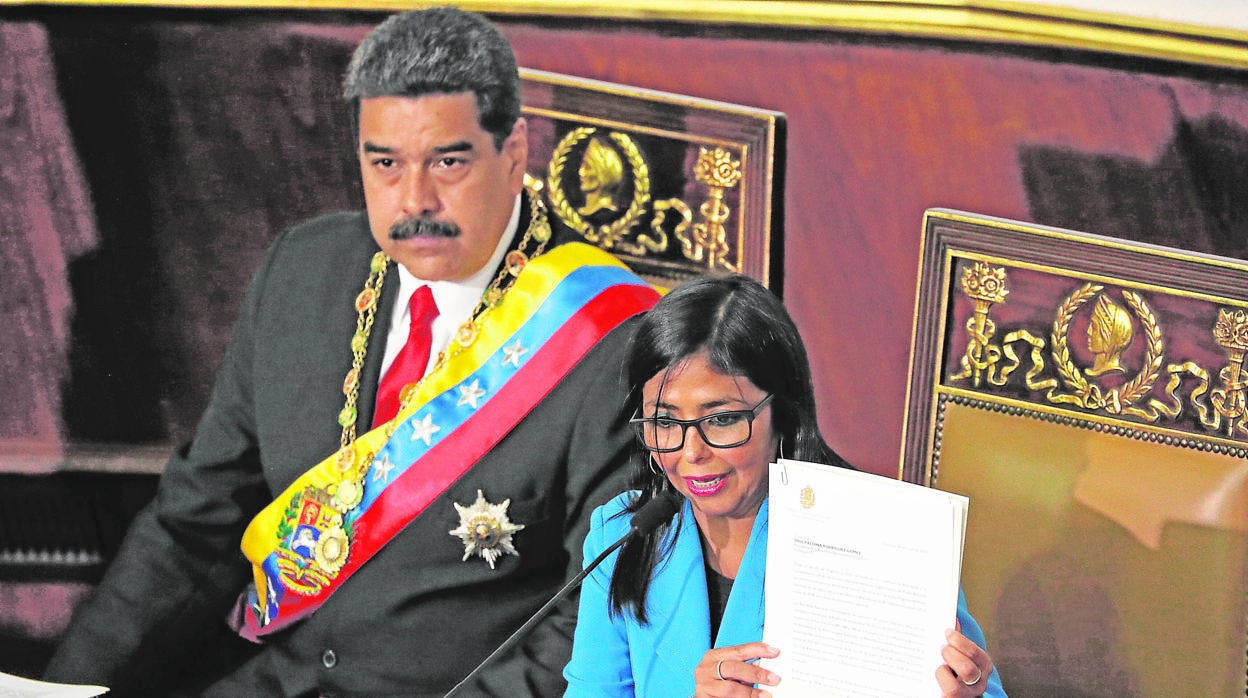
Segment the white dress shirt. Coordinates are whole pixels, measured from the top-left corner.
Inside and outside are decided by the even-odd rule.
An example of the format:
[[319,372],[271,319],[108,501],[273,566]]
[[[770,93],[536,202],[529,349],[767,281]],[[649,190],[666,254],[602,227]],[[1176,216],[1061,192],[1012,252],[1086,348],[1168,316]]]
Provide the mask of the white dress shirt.
[[384,375],[407,340],[410,322],[409,301],[415,290],[424,285],[430,286],[439,313],[433,324],[430,357],[426,372],[431,368],[439,353],[447,348],[456,331],[469,317],[487,287],[493,279],[518,227],[521,205],[521,197],[517,196],[509,222],[492,255],[485,265],[473,275],[461,281],[427,281],[418,279],[401,265],[397,265],[399,288],[388,333],[385,339],[385,351],[380,375]]

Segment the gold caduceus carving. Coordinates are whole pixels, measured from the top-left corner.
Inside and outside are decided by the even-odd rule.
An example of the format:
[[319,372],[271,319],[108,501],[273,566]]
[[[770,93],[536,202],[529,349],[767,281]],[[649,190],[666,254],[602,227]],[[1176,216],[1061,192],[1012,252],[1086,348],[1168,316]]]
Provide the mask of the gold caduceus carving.
[[1248,373],[1246,373],[1243,364],[1248,347],[1248,313],[1242,310],[1219,309],[1219,316],[1213,331],[1215,342],[1228,352],[1228,364],[1218,373],[1223,385],[1211,392],[1209,398],[1214,408],[1214,414],[1207,426],[1217,429],[1225,419],[1226,436],[1235,437],[1237,430],[1242,435],[1248,434],[1248,417],[1248,402],[1246,398]]
[[982,262],[976,262],[973,266],[964,270],[961,280],[961,287],[964,294],[974,302],[973,316],[967,321],[968,346],[961,360],[962,370],[951,378],[955,380],[971,377],[973,385],[979,387],[984,376],[1000,359],[1001,350],[991,343],[995,330],[995,323],[988,317],[993,304],[1003,303],[1009,292],[1006,286],[1006,273],[1003,267],[992,267]]
[[694,225],[692,237],[681,234],[677,236],[681,241],[684,255],[693,262],[705,262],[709,271],[719,268],[733,271],[738,270],[726,259],[730,250],[724,225],[731,215],[731,208],[724,203],[725,191],[737,185],[742,175],[739,161],[733,160],[730,152],[718,147],[711,151],[702,146],[694,171],[696,180],[709,186],[710,196],[699,210],[705,221]]

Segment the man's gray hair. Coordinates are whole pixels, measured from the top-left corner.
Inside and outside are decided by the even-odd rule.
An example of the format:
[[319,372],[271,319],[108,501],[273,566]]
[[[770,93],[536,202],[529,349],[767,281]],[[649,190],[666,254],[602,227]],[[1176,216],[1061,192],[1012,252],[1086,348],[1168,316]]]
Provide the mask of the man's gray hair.
[[418,97],[430,94],[452,94],[471,92],[476,96],[479,125],[493,135],[496,148],[500,149],[520,115],[519,79],[515,57],[510,44],[490,22],[480,15],[448,7],[405,12],[389,17],[365,37],[356,50],[349,65],[344,82],[344,97],[349,103],[357,128],[360,100],[377,97]]

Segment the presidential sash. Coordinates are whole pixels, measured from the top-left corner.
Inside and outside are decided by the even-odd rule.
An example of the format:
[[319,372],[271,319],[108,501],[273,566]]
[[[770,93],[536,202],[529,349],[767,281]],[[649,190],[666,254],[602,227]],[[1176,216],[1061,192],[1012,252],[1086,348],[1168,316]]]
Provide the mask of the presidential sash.
[[254,641],[311,615],[336,589],[507,434],[603,336],[627,318],[652,306],[659,293],[606,252],[582,243],[565,244],[530,260],[499,304],[479,316],[480,333],[423,380],[393,421],[370,431],[303,474],[253,519],[244,533],[241,548],[253,566],[254,585],[246,594],[246,608],[236,623],[239,634]]

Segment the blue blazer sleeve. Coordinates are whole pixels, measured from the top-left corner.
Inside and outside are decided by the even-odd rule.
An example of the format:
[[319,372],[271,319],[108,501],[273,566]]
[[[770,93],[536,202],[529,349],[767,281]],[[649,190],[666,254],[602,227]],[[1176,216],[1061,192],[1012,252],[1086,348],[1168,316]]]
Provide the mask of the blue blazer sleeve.
[[[961,633],[987,651],[987,646],[985,638],[981,628],[969,612],[964,594],[959,588],[957,616]],[[999,674],[994,664],[993,672],[988,676],[985,693],[983,695],[989,698],[1007,698]]]

